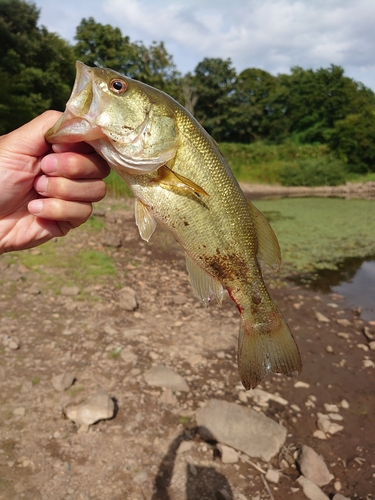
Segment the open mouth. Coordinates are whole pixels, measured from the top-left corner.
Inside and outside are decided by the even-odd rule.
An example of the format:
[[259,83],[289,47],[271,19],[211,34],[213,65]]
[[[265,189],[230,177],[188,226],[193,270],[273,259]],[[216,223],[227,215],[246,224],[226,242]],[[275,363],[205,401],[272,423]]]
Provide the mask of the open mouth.
[[84,141],[87,142],[103,137],[102,130],[93,122],[97,114],[98,97],[93,87],[92,70],[78,60],[76,63],[76,77],[72,92],[64,113],[52,128],[48,130],[45,136],[48,143],[72,143]]

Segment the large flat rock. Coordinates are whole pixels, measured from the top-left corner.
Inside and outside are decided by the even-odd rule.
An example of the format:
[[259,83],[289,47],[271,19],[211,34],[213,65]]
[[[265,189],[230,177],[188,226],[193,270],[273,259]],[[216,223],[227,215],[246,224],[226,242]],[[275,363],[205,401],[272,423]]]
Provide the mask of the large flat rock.
[[197,410],[196,415],[197,422],[201,436],[207,440],[214,440],[220,443],[225,444],[245,453],[251,457],[256,457],[268,461],[277,454],[285,441],[287,432],[285,428],[271,419],[249,408],[244,407],[234,403],[212,399],[203,407]]

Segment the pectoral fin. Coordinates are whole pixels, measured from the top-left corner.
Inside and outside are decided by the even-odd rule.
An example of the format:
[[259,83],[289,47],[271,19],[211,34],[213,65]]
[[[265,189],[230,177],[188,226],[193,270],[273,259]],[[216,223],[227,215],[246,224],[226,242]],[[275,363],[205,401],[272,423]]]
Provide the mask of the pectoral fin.
[[158,169],[158,174],[157,181],[161,186],[171,190],[183,192],[188,192],[193,194],[204,195],[208,196],[208,193],[202,188],[189,179],[185,177],[180,174],[173,171],[165,165]]
[[186,265],[189,276],[190,281],[193,288],[196,294],[204,303],[207,306],[214,296],[215,296],[218,303],[221,304],[223,295],[223,288],[221,284],[218,280],[214,278],[205,271],[199,266],[186,254]]
[[136,198],[135,201],[135,219],[137,227],[138,227],[141,238],[145,240],[145,241],[149,241],[152,235],[155,230],[157,223],[147,206],[143,204],[140,200]]
[[279,270],[281,262],[281,253],[279,244],[276,236],[271,226],[263,214],[250,202],[248,204],[252,217],[258,239],[258,251],[257,253],[258,257],[268,264],[273,270]]

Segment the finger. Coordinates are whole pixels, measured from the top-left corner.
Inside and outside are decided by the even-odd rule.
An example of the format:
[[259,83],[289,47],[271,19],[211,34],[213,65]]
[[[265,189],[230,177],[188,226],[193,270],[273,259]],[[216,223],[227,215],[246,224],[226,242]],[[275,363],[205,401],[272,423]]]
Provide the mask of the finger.
[[110,169],[108,165],[102,157],[95,153],[87,154],[80,154],[70,151],[65,153],[53,154],[49,154],[41,160],[41,168],[44,173],[51,176],[64,177],[74,179],[101,179],[109,175]]
[[64,143],[54,144],[53,143],[52,148],[55,153],[72,152],[82,153],[85,154],[89,154],[94,152],[94,149],[88,144],[84,142],[78,142],[76,143]]
[[73,180],[62,177],[51,177],[43,175],[36,178],[34,185],[35,190],[41,195],[46,198],[55,198],[67,201],[73,201],[96,202],[104,198],[106,191],[106,186],[104,181],[95,179]]
[[39,199],[31,201],[28,205],[28,209],[30,213],[40,218],[64,223],[71,228],[77,227],[87,221],[92,212],[92,204],[83,202],[61,200],[48,198],[49,199]]
[[34,156],[40,156],[47,153],[51,149],[51,145],[44,140],[44,135],[50,127],[51,128],[61,115],[61,112],[50,110],[45,112],[16,130],[9,133],[6,137],[6,148],[12,151],[18,151],[16,153]]

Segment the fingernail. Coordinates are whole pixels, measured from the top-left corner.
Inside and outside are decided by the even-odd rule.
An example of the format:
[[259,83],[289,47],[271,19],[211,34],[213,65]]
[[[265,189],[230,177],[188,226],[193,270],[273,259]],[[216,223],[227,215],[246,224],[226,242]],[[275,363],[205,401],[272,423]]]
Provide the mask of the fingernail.
[[32,200],[28,205],[28,209],[30,213],[34,215],[38,215],[42,212],[43,208],[43,201],[39,199],[35,199],[37,200]]
[[46,192],[47,191],[48,181],[48,177],[43,175],[36,179],[34,186],[37,192],[42,194]]
[[50,155],[45,156],[42,160],[41,166],[44,173],[48,174],[52,174],[56,172],[57,168],[58,161],[57,160],[56,155],[52,154],[48,154]]

